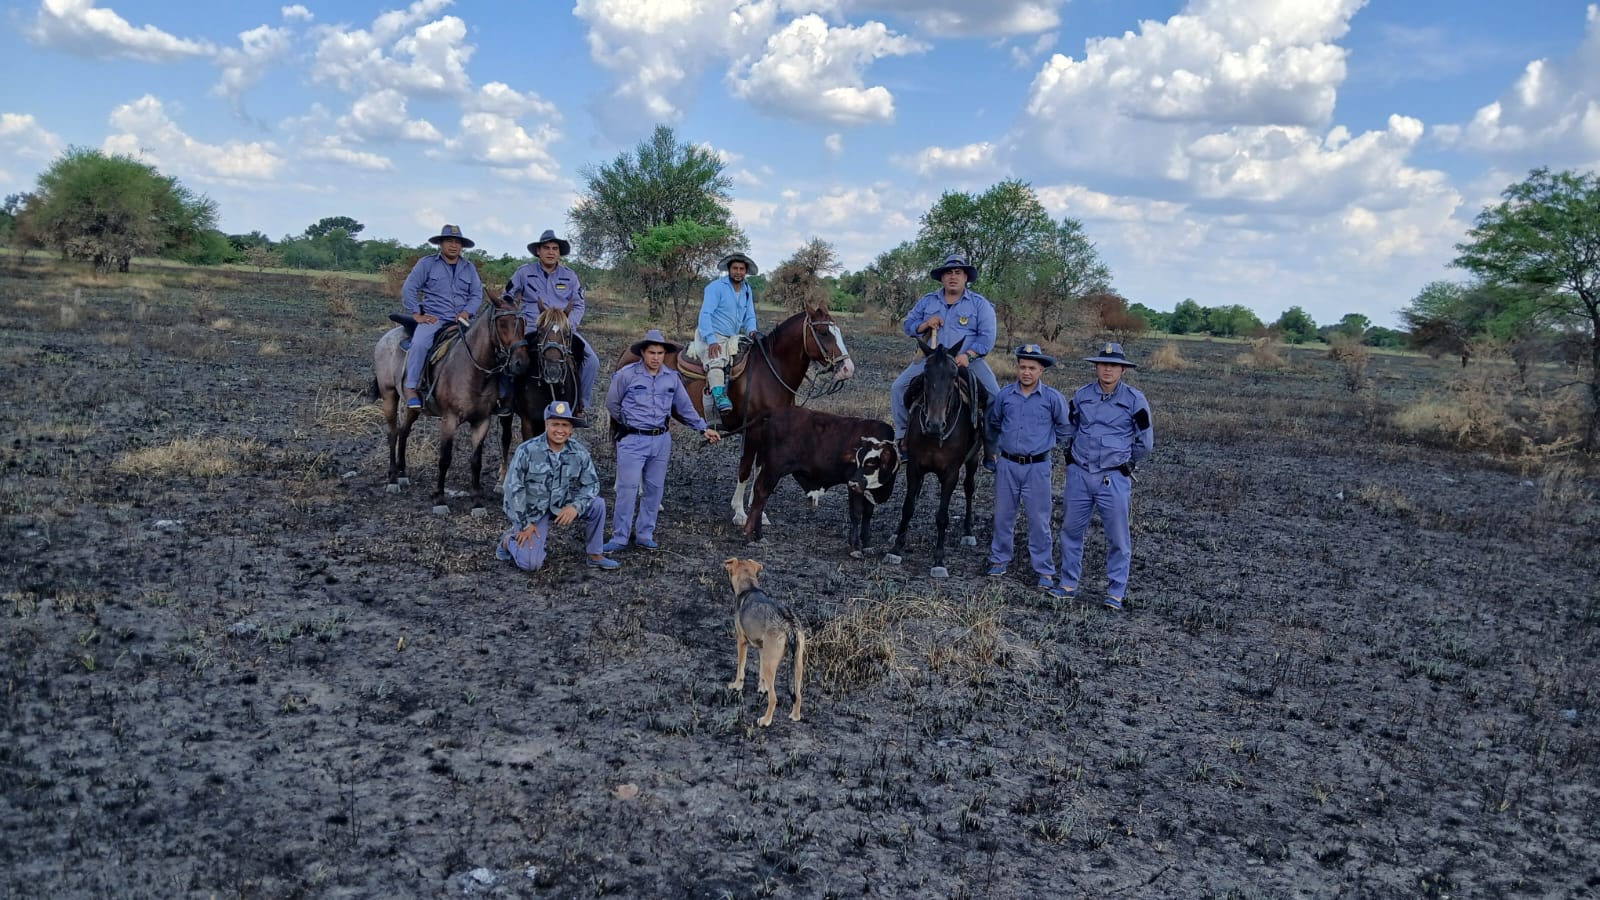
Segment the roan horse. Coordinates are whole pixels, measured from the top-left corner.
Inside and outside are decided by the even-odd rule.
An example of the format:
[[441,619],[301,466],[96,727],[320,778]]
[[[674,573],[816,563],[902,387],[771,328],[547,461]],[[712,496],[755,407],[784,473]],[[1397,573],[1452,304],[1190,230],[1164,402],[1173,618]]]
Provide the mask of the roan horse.
[[964,488],[966,504],[962,545],[976,545],[972,532],[973,500],[976,470],[983,451],[982,433],[983,425],[975,411],[980,408],[975,395],[984,388],[964,374],[955,361],[964,340],[951,347],[935,348],[919,340],[918,344],[926,359],[923,373],[912,383],[907,397],[910,410],[905,446],[906,492],[894,545],[886,560],[897,565],[904,550],[908,529],[925,474],[932,473],[938,478],[941,490],[936,519],[937,528],[932,577],[948,577],[944,556],[950,504],[958,479],[965,468]]
[[[721,415],[722,430],[737,431],[768,409],[795,405],[811,364],[821,365],[823,374],[833,373],[832,383],[824,390],[831,392],[854,375],[854,365],[841,332],[824,304],[794,314],[767,333],[752,339],[744,374],[728,382],[728,394],[734,409]],[[750,485],[756,448],[748,438],[743,443],[737,484],[730,502],[733,523],[741,526],[747,521],[745,494]],[[695,410],[704,417],[703,379],[684,377]],[[617,363],[618,368],[639,358],[626,350]],[[667,354],[665,365],[679,370],[677,353]]]
[[[469,424],[472,444],[471,478],[474,516],[486,516],[481,471],[484,439],[491,424],[498,393],[498,376],[503,372],[516,376],[527,368],[529,359],[521,303],[490,299],[489,309],[480,309],[461,339],[434,369],[434,388],[425,401],[425,413],[441,417],[437,484],[433,496],[435,514],[447,514],[444,483],[452,458],[456,431],[461,421]],[[394,493],[409,482],[406,471],[405,450],[410,431],[421,411],[405,410],[403,423],[398,418],[407,351],[400,344],[416,325],[408,317],[391,316],[402,324],[385,333],[375,345],[373,395],[381,400],[387,428],[389,462],[387,491]]]
[[[525,375],[514,380],[512,390],[512,410],[521,421],[521,441],[526,441],[544,432],[543,411],[550,402],[563,400],[576,405],[579,383],[578,365],[581,351],[565,310],[548,308],[542,311],[528,340],[531,363]],[[502,482],[511,458],[512,422],[507,418],[502,421],[501,436],[502,459],[500,477]]]

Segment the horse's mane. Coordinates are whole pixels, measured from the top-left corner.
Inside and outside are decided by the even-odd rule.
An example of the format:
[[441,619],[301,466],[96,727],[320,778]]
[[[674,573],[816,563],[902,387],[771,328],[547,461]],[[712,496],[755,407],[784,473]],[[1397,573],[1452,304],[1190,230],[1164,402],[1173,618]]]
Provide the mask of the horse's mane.
[[536,324],[541,330],[549,326],[557,326],[563,329],[569,329],[569,316],[566,310],[552,307],[546,307],[541,311]]

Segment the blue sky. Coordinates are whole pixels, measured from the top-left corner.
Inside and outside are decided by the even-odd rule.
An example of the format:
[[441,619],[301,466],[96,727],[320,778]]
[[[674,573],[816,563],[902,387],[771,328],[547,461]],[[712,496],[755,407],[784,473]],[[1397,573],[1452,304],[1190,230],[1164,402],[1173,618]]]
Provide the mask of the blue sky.
[[1127,298],[1164,310],[1188,297],[1210,306],[1242,302],[1268,320],[1299,304],[1325,325],[1354,310],[1386,325],[1428,280],[1464,277],[1447,265],[1476,214],[1534,167],[1600,169],[1600,8],[1578,0],[1189,0],[612,0],[245,3],[43,0],[10,4],[0,47],[9,95],[0,102],[0,193],[24,191],[69,144],[137,155],[219,202],[223,231],[293,235],[324,216],[349,215],[367,224],[367,235],[418,241],[454,221],[490,253],[517,253],[544,228],[563,230],[585,166],[610,160],[664,122],[722,155],[735,182],[733,207],[757,261],[770,269],[815,235],[832,242],[852,270],[915,234],[918,218],[946,190],[980,191],[1011,176],[1031,183],[1053,215],[1080,218]]

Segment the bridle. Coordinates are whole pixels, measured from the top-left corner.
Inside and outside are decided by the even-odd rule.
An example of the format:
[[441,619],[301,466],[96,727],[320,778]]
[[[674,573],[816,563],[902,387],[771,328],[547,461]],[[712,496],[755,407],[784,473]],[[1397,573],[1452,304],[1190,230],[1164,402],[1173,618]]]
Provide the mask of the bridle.
[[[938,435],[938,441],[941,445],[953,435],[962,417],[951,412],[949,394],[954,394],[957,399],[961,401],[959,380],[961,376],[961,369],[952,362],[953,372],[951,371],[944,404],[945,408],[945,421]],[[921,408],[919,415],[920,423],[924,434],[934,434],[935,432],[927,418],[931,405],[927,390],[928,384],[926,366],[923,375],[923,392],[917,403]]]
[[[791,393],[802,406],[811,400],[828,396],[842,389],[845,383],[836,379],[821,384],[819,375],[832,375],[851,357],[847,351],[835,356],[828,351],[822,340],[821,329],[825,325],[830,332],[837,333],[837,325],[831,319],[819,320],[813,318],[811,310],[806,309],[803,326],[801,350],[803,357],[819,366],[821,372],[815,376],[808,365],[803,381],[811,381],[811,388],[803,399],[798,387],[790,387],[777,370],[765,342],[765,336],[758,336],[754,342],[761,351],[768,368],[778,383]],[[816,343],[818,350],[817,356],[812,356],[807,345],[808,338]]]
[[[514,307],[494,307],[489,320],[489,324],[495,357],[495,364],[491,367],[485,367],[478,362],[476,356],[469,352],[469,358],[479,371],[486,374],[500,374],[508,368],[512,358],[518,349],[529,346],[526,336],[519,340],[508,344],[501,343],[495,321],[510,316],[517,318],[517,334],[523,334],[525,327],[525,318],[520,306]],[[467,335],[463,330],[463,343]]]
[[[556,329],[556,335],[568,335],[568,340],[564,341],[555,336],[545,337],[551,325],[540,326],[537,331],[540,340],[536,354],[540,362],[540,378],[547,385],[558,385],[565,382],[572,367],[570,337],[574,332],[570,324]],[[547,351],[555,350],[559,357],[554,360],[547,359]]]

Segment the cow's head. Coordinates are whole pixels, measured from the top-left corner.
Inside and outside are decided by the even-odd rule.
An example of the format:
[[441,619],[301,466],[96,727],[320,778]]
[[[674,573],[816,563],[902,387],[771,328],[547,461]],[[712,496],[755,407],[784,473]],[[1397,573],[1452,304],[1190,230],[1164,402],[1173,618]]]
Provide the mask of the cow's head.
[[887,499],[892,490],[896,472],[899,465],[899,457],[894,442],[866,436],[858,444],[855,456],[855,470],[849,481],[850,493],[862,495],[875,505]]

